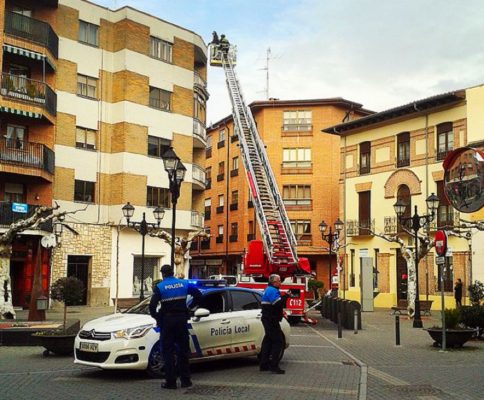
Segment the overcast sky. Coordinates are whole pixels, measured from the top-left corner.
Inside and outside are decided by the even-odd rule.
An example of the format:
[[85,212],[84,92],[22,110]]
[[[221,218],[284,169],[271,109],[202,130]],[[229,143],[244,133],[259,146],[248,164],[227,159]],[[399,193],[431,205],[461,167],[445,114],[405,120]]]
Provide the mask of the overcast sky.
[[[92,0],[113,9],[128,5],[193,31],[201,35],[208,44],[213,30],[226,34],[227,38],[238,47],[238,65],[236,69],[247,103],[266,98],[266,64],[267,48],[272,49],[269,64],[269,96],[281,99],[299,99],[341,97],[361,103],[365,108],[380,111],[433,95],[484,83],[484,1],[479,0],[226,0]],[[210,96],[208,104],[208,123],[214,122],[232,113],[222,70],[209,66],[208,85]]]

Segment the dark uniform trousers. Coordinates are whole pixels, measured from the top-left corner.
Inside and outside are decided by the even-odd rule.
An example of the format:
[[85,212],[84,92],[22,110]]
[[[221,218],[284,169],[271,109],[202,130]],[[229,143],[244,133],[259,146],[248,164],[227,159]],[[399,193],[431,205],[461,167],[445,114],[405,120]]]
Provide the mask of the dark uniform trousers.
[[281,353],[283,345],[283,335],[279,321],[275,318],[265,317],[263,316],[261,320],[265,331],[265,335],[261,347],[261,351],[260,366],[268,366],[272,370],[278,369],[280,353]]
[[162,342],[162,351],[165,362],[165,379],[168,384],[172,384],[176,381],[175,354],[176,352],[178,358],[177,363],[181,381],[184,382],[190,381],[189,358],[190,353],[189,336],[186,324],[188,318],[186,312],[180,312],[176,313],[168,313],[164,314],[161,332]]

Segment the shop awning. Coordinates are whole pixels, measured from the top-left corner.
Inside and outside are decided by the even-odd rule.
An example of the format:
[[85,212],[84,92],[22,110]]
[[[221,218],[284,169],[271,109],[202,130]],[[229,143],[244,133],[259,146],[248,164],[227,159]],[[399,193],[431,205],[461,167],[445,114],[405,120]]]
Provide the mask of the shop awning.
[[6,44],[4,44],[3,47],[4,51],[21,56],[31,58],[35,60],[39,60],[41,61],[45,59],[45,60],[50,66],[55,71],[55,67],[48,57],[40,53],[29,50],[14,46]]
[[42,118],[42,114],[18,109],[2,106],[0,106],[0,112],[4,112],[13,114],[27,117],[32,118],[40,119]]

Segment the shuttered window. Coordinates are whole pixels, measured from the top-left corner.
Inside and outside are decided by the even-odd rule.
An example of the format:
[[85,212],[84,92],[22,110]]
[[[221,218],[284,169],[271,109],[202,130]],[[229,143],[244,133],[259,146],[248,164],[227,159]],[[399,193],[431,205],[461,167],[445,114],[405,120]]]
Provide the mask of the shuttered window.
[[447,153],[454,149],[454,138],[453,127],[452,122],[445,122],[437,125],[437,159],[442,160],[446,157]]
[[402,132],[397,137],[397,167],[402,167],[410,165],[410,132]]
[[371,210],[370,206],[371,202],[371,192],[369,191],[359,192],[359,227],[360,235],[367,235],[370,233],[369,229],[371,229]]
[[362,142],[360,145],[360,174],[366,174],[370,172],[371,149],[371,143],[369,142]]

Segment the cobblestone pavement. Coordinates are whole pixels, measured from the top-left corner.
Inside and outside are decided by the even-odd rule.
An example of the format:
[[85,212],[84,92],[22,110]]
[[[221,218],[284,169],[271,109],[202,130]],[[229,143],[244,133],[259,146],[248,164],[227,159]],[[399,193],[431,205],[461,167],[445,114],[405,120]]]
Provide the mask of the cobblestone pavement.
[[[298,325],[292,329],[290,346],[281,365],[286,371],[286,375],[274,375],[259,372],[256,359],[252,358],[201,363],[192,366],[194,388],[162,393],[174,399],[233,399],[238,398],[295,399],[418,399],[423,400],[482,399],[484,391],[484,342],[469,342],[464,348],[442,352],[432,346],[432,342],[426,331],[411,328],[411,321],[401,317],[401,346],[395,347],[394,319],[385,309],[363,314],[363,330],[355,334],[351,331],[343,331],[343,339],[338,339],[334,324],[313,314],[319,321],[316,326]],[[0,347],[0,399],[151,399],[160,396],[160,381],[150,379],[141,371],[106,371],[74,365],[71,357],[52,356],[45,358],[40,347]],[[69,318],[79,318],[82,322],[112,312],[112,308],[96,308],[80,307],[72,309]],[[59,311],[50,311],[47,318],[52,319],[63,314]],[[437,321],[428,318],[424,319],[424,326],[433,326]]]

